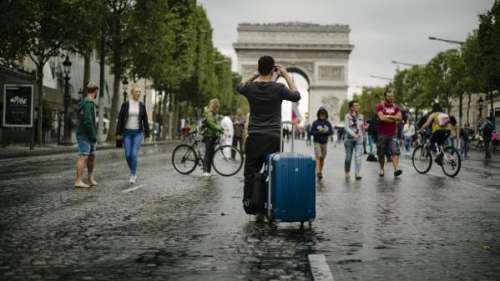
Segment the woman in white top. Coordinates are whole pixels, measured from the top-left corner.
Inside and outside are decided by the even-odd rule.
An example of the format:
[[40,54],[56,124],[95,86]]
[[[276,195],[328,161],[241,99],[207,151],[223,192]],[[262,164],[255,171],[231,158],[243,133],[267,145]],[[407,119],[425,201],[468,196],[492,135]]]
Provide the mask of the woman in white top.
[[137,87],[133,86],[129,100],[124,102],[121,107],[118,120],[117,129],[117,139],[123,139],[123,143],[125,152],[125,155],[130,172],[129,181],[131,184],[136,182],[137,176],[138,154],[141,145],[144,137],[149,138],[149,126],[147,114],[145,106],[141,101],[141,90]]
[[403,132],[405,148],[407,156],[408,155],[410,155],[412,145],[412,141],[413,137],[415,134],[415,127],[408,119],[403,128]]

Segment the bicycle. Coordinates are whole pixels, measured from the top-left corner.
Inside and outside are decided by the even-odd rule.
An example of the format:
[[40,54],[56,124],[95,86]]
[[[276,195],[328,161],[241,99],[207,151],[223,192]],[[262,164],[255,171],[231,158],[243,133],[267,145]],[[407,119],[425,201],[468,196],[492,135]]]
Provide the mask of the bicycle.
[[[461,168],[461,159],[460,154],[457,149],[451,146],[445,146],[442,144],[436,144],[437,150],[437,155],[443,154],[436,160],[438,165],[442,168],[444,174],[450,177],[455,177],[459,172]],[[421,174],[425,174],[431,169],[433,160],[433,150],[431,147],[430,138],[430,134],[421,133],[422,135],[422,139],[425,139],[425,143],[422,145],[418,145],[414,150],[412,156],[412,162],[413,166],[417,172]]]
[[[186,175],[190,174],[198,167],[205,168],[204,155],[200,149],[199,145],[204,138],[196,131],[189,134],[193,134],[193,144],[180,144],[172,151],[172,163],[175,170],[181,174]],[[231,145],[219,145],[220,141],[219,138],[217,141],[212,164],[213,169],[221,176],[232,176],[236,174],[241,170],[244,161],[244,157],[241,151]]]

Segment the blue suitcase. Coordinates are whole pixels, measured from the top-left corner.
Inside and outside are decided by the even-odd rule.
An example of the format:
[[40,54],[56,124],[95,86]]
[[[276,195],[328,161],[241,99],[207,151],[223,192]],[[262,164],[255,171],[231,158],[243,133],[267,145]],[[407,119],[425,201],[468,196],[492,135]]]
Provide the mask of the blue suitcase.
[[[316,164],[314,159],[311,155],[307,155],[290,152],[286,153],[281,152],[270,155],[268,163],[269,175],[268,196],[266,206],[266,213],[269,221],[284,222],[301,222],[301,228],[304,222],[309,222],[309,228],[316,215],[316,199],[315,172]],[[292,141],[292,152],[293,150],[293,139]]]

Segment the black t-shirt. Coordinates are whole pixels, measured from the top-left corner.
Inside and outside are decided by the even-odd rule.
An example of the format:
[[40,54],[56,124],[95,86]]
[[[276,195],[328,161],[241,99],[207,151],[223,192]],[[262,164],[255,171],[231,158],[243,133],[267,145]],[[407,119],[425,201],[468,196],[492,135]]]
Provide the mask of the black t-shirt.
[[291,91],[283,84],[272,81],[256,81],[238,85],[236,90],[241,94],[247,98],[250,106],[250,114],[248,130],[248,135],[267,135],[280,137],[281,123],[281,109],[282,101],[285,100],[296,102],[300,100],[300,93],[297,91]]

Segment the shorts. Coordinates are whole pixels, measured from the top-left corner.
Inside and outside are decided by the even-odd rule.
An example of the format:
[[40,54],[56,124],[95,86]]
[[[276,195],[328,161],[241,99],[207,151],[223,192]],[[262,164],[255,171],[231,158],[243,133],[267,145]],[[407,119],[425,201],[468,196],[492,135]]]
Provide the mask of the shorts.
[[86,140],[80,139],[78,139],[78,147],[80,155],[87,155],[85,156],[94,155],[95,153],[96,148],[95,144],[93,144]]
[[317,158],[325,159],[327,154],[327,144],[314,143],[314,147],[315,155]]
[[400,155],[400,144],[399,140],[397,136],[388,136],[380,135],[378,136],[377,145],[377,152],[380,160],[380,157],[385,157],[385,154],[396,155]]

